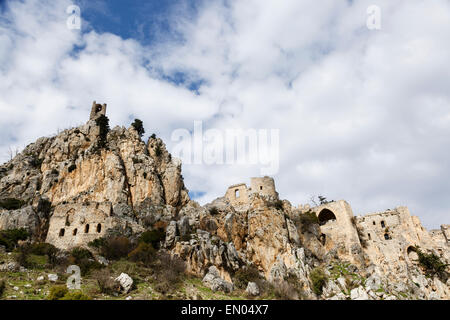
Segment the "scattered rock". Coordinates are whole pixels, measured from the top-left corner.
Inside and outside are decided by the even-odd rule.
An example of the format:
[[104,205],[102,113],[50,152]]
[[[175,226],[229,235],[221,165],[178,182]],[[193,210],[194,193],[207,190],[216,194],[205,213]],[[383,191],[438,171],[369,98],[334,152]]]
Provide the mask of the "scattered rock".
[[120,285],[124,293],[128,293],[131,289],[133,285],[133,280],[129,275],[125,273],[121,273],[115,280],[115,281],[119,282]]
[[363,287],[361,286],[359,286],[359,287],[352,290],[351,289],[350,296],[351,300],[369,300],[369,297],[367,293]]
[[48,274],[48,280],[54,282],[56,282],[58,279],[58,275],[56,274]]
[[214,291],[222,291],[226,293],[229,293],[233,291],[233,284],[222,279],[219,272],[215,266],[211,266],[208,272],[203,279],[202,282],[209,287]]
[[258,296],[260,293],[258,285],[254,282],[249,282],[246,289],[246,293],[252,296]]

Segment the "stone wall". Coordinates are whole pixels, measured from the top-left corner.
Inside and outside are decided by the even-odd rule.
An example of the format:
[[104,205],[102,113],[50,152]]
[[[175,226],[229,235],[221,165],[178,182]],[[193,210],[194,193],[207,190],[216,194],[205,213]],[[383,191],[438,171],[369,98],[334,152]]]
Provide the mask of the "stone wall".
[[59,248],[68,249],[78,246],[85,246],[91,241],[104,235],[107,229],[114,227],[114,220],[112,214],[112,208],[110,203],[100,203],[90,202],[92,203],[58,205],[55,209],[54,213],[51,218],[46,242],[50,243]]

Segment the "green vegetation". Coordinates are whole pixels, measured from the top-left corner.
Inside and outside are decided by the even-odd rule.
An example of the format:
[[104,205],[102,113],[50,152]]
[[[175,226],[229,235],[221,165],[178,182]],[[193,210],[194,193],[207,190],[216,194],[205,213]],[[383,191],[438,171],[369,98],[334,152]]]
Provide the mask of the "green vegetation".
[[164,240],[165,238],[165,232],[163,228],[156,228],[158,229],[146,231],[142,233],[139,239],[139,242],[144,242],[142,243],[150,244],[154,249],[158,249],[159,247],[160,242]]
[[107,135],[110,129],[109,124],[109,119],[105,115],[101,115],[95,120],[97,125],[98,127],[99,125],[99,134],[98,147],[101,148],[105,148],[107,144]]
[[326,283],[328,279],[323,269],[319,268],[316,268],[312,270],[310,274],[310,278],[313,290],[316,295],[321,295],[322,293],[323,287]]
[[143,126],[143,122],[139,119],[135,119],[132,125],[136,130],[138,133],[141,138],[145,132],[145,130]]
[[434,253],[425,253],[421,251],[417,246],[415,250],[418,255],[419,260],[419,264],[421,265],[425,272],[428,276],[433,277],[436,275],[440,278],[446,282],[449,276],[448,272],[446,271],[448,264],[446,264]]
[[233,281],[236,287],[240,289],[246,289],[248,282],[256,282],[260,279],[260,275],[259,274],[258,269],[252,266],[246,266],[248,267],[241,268],[235,273],[234,277],[234,281]]
[[2,297],[5,290],[6,285],[4,280],[0,280],[0,298]]
[[101,264],[95,260],[92,254],[89,250],[80,247],[76,247],[71,250],[70,255],[67,260],[67,263],[71,265],[73,264],[79,266],[81,270],[81,275],[84,276],[90,273],[92,270],[102,268]]
[[218,211],[217,207],[212,207],[209,209],[209,213],[214,216],[214,215],[218,215],[219,213],[219,209]]
[[8,210],[15,210],[19,209],[25,205],[25,201],[19,199],[11,198],[6,198],[4,199],[0,199],[0,208],[2,208]]
[[317,216],[314,211],[309,210],[308,211],[299,215],[293,219],[294,222],[298,230],[302,232],[306,232],[310,230],[313,226],[317,225],[318,226],[319,225],[319,221]]
[[162,151],[163,151],[160,143],[157,143],[155,149],[155,154],[158,158],[159,157],[162,155]]
[[5,247],[7,251],[11,251],[15,249],[17,246],[19,240],[24,240],[28,239],[29,235],[28,231],[26,229],[22,228],[20,229],[16,229],[4,230],[0,231],[0,245],[4,246]]

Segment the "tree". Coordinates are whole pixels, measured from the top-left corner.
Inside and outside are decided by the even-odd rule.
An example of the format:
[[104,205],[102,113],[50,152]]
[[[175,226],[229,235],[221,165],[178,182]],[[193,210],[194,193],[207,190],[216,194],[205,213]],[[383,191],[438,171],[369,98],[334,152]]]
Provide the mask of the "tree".
[[107,139],[107,135],[110,129],[109,124],[109,119],[105,115],[101,115],[95,120],[100,129],[99,136],[99,140],[98,144],[100,148],[102,148],[106,147]]
[[132,125],[136,130],[138,133],[141,138],[145,132],[145,130],[143,126],[143,122],[139,119],[135,119]]

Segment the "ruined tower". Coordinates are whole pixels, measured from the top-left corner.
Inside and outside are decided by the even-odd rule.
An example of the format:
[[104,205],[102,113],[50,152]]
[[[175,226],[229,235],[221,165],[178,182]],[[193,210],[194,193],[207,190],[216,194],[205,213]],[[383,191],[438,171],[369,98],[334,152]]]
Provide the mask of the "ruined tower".
[[91,107],[90,119],[88,120],[94,120],[97,118],[102,115],[106,115],[106,104],[97,104],[96,101],[93,101],[92,108]]

